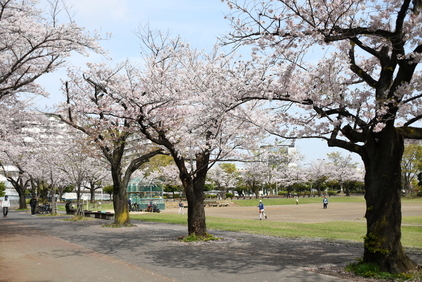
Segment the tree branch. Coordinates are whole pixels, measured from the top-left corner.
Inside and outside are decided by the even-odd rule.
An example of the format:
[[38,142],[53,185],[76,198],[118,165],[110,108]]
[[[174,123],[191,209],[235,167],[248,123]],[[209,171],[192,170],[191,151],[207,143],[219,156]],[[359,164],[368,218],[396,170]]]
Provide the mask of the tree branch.
[[402,126],[404,127],[400,127],[396,128],[397,132],[405,138],[412,139],[422,139],[422,128],[412,127]]

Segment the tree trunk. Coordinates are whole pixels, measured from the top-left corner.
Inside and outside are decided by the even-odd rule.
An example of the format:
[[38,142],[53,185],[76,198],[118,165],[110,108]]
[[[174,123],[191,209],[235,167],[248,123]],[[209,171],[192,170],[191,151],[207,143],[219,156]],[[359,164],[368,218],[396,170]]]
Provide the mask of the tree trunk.
[[204,152],[196,155],[196,165],[198,168],[196,172],[193,176],[187,172],[187,169],[183,160],[175,158],[176,164],[178,165],[180,173],[180,178],[182,182],[187,200],[188,204],[188,234],[202,237],[207,235],[204,202],[204,188],[206,176],[208,171],[209,154],[208,152]]
[[90,192],[90,197],[91,195],[90,203],[95,203],[95,187],[91,187],[89,188]]
[[26,197],[25,196],[21,197],[19,194],[19,209],[26,209],[27,207],[26,201]]
[[52,199],[51,209],[52,209],[51,213],[55,215],[57,214],[57,201],[56,194],[54,190],[55,189],[50,190],[52,191],[51,199]]
[[130,223],[129,211],[128,207],[126,189],[121,188],[118,192],[115,187],[115,189],[113,195],[113,200],[115,216],[115,220],[114,223],[118,225],[129,225]]
[[27,208],[26,199],[26,192],[25,194],[27,187],[23,185],[18,184],[14,187],[17,192],[19,196],[19,209],[25,209]]
[[127,183],[124,183],[121,176],[120,169],[115,169],[114,170],[112,166],[113,189],[113,201],[115,217],[114,224],[119,225],[129,225],[130,221],[128,205],[128,201],[126,187],[127,189]]
[[366,154],[363,158],[366,167],[365,182],[366,216],[367,224],[367,233],[364,239],[364,254],[363,259],[364,263],[373,263],[379,266],[382,271],[386,271],[392,273],[403,273],[415,268],[416,264],[406,255],[400,241],[401,237],[401,191],[402,187],[401,178],[401,169],[400,165],[404,147],[403,141],[402,137],[398,135],[393,126],[384,128],[380,133],[376,133],[372,141],[368,141],[365,146]]
[[83,216],[83,200],[81,200],[81,184],[82,183],[78,182],[76,184],[76,193],[77,197],[76,202],[77,208],[76,215],[81,216]]
[[21,177],[20,177],[16,180],[10,177],[7,177],[8,181],[10,182],[17,192],[19,196],[19,209],[26,209],[27,207],[26,201],[26,197],[27,183],[24,183]]
[[192,183],[185,188],[186,196],[188,203],[188,235],[205,236],[207,233],[205,215],[203,185],[202,186],[194,181],[188,181]]

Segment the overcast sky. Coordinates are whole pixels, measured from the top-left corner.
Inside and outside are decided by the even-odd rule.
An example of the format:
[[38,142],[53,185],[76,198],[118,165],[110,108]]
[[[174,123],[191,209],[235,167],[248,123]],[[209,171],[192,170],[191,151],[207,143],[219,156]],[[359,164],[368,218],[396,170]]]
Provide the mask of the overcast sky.
[[[210,50],[217,41],[217,39],[230,31],[229,21],[223,17],[230,12],[226,4],[219,0],[66,0],[67,5],[72,6],[73,18],[77,24],[92,32],[96,30],[101,34],[112,33],[110,40],[100,42],[102,47],[109,51],[111,57],[117,63],[128,58],[133,59],[139,58],[140,50],[140,39],[134,34],[140,26],[149,25],[149,29],[172,33],[172,37],[181,36],[183,40],[190,43],[193,48]],[[326,153],[337,151],[346,156],[352,153],[336,148],[328,148],[325,142],[314,140],[300,140],[296,142],[298,151],[306,156],[305,163],[314,160],[327,158]],[[44,77],[39,81],[50,93],[49,100],[43,99],[38,100],[39,104],[55,104],[63,98],[60,89],[60,77],[64,77],[65,71],[61,71]],[[75,55],[71,60],[72,64],[83,66],[87,61],[104,61],[102,56],[92,56],[85,58]],[[359,157],[351,155],[356,162],[360,162]]]

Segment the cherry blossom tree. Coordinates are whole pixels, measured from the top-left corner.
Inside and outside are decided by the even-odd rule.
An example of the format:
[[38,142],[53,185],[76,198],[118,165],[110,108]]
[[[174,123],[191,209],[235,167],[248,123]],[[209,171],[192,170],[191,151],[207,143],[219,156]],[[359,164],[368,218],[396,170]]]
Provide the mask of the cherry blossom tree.
[[321,189],[324,183],[330,179],[333,175],[333,166],[331,165],[323,159],[319,159],[311,162],[306,168],[306,173],[308,182],[311,184],[311,189],[316,189],[319,196],[323,196],[321,195],[325,193],[322,193]]
[[402,187],[400,163],[404,147],[403,139],[422,139],[422,129],[416,125],[422,118],[421,75],[417,68],[420,62],[422,49],[420,28],[422,19],[420,1],[403,0],[399,1],[303,1],[291,0],[269,1],[247,1],[226,0],[233,12],[229,17],[234,29],[228,40],[239,44],[254,45],[254,59],[262,51],[267,61],[274,64],[274,70],[261,78],[267,80],[269,87],[263,96],[260,88],[254,93],[240,93],[243,99],[270,99],[275,110],[277,103],[286,103],[291,106],[290,112],[275,112],[272,131],[284,137],[317,137],[327,141],[328,146],[343,148],[360,156],[365,166],[365,188],[367,231],[364,241],[363,263],[376,263],[384,272],[401,273],[414,269],[416,265],[404,252],[401,242],[401,203],[400,199]]
[[56,196],[59,188],[69,185],[69,177],[61,168],[69,163],[64,157],[68,148],[73,146],[75,141],[78,137],[75,130],[72,130],[53,116],[40,113],[29,112],[31,117],[24,122],[28,125],[24,128],[25,140],[25,150],[23,155],[28,155],[28,162],[25,163],[25,169],[31,180],[32,195],[38,195],[40,201],[51,201],[53,213],[57,212],[56,205],[57,200]]
[[[188,204],[188,234],[199,236],[207,236],[204,205],[204,186],[208,170],[216,161],[225,159],[236,149],[241,147],[248,148],[260,135],[261,130],[254,127],[239,119],[240,113],[246,110],[245,107],[236,108],[236,101],[232,99],[233,95],[227,95],[237,90],[238,79],[245,80],[247,69],[241,64],[233,64],[231,57],[221,53],[217,50],[208,54],[191,48],[179,38],[173,40],[165,36],[157,37],[151,32],[141,37],[144,44],[145,63],[142,70],[138,67],[126,67],[125,72],[126,78],[120,81],[121,87],[107,94],[127,109],[120,112],[113,110],[114,117],[124,115],[136,122],[140,133],[153,143],[163,147],[171,155],[178,170]],[[129,87],[132,91],[121,91]]]
[[127,186],[132,174],[144,163],[155,155],[165,153],[162,149],[149,143],[140,135],[134,133],[135,124],[132,119],[125,117],[120,117],[127,109],[124,103],[117,102],[111,98],[118,90],[120,95],[130,95],[136,88],[124,73],[124,67],[108,68],[103,64],[89,64],[86,72],[76,69],[69,69],[68,74],[69,80],[64,83],[64,92],[66,96],[66,102],[62,104],[59,110],[55,115],[62,121],[86,135],[87,141],[96,146],[101,152],[104,159],[109,163],[113,184],[113,200],[115,215],[115,224],[120,225],[130,224],[128,205]]
[[[282,187],[286,187],[288,192],[289,192],[298,188],[302,189],[307,188],[309,180],[308,177],[309,173],[307,168],[296,164],[292,165],[285,166],[277,171],[276,175],[275,175],[277,183],[280,183]],[[287,196],[291,196],[290,194]]]
[[[77,26],[71,19],[66,23],[61,23],[59,19],[65,7],[60,7],[59,0],[48,1],[49,7],[42,8],[38,1],[32,0],[25,1],[17,0],[0,1],[0,59],[2,63],[0,69],[0,96],[2,112],[2,123],[0,127],[0,139],[13,139],[13,132],[4,128],[6,123],[16,122],[20,117],[9,115],[10,110],[16,113],[16,109],[24,110],[17,104],[28,98],[28,94],[48,96],[46,92],[35,82],[39,77],[47,73],[53,72],[64,65],[72,52],[77,52],[86,56],[88,50],[96,52],[102,52],[97,43],[98,35],[91,36],[85,32],[83,28]],[[15,184],[20,197],[20,205],[23,209],[25,198],[26,179],[20,178],[15,180],[9,179]],[[21,172],[20,177],[24,175],[22,166],[10,159],[11,163],[18,166]],[[11,146],[1,147],[10,152],[9,156],[13,155],[10,150]]]
[[363,181],[363,175],[359,171],[357,163],[353,162],[353,161],[350,155],[346,156],[347,157],[342,156],[340,152],[333,152],[328,154],[327,153],[328,162],[333,166],[331,178],[339,182],[341,191],[345,191],[346,195],[349,196],[350,192],[346,184],[347,182],[354,181]]
[[39,200],[39,205],[42,202],[46,203],[51,201],[51,206],[53,214],[57,213],[57,200],[56,195],[57,187],[64,185],[67,181],[67,175],[60,171],[56,164],[52,160],[53,155],[51,151],[47,150],[48,147],[43,147],[35,152],[34,156],[37,160],[30,169],[28,167],[28,173],[30,173],[31,184],[33,191],[37,191],[37,193]]
[[255,152],[256,156],[254,156],[255,161],[259,161],[266,165],[267,169],[265,173],[267,178],[265,182],[265,189],[269,189],[271,191],[266,191],[267,193],[276,190],[278,183],[285,185],[289,185],[288,183],[295,179],[291,177],[292,167],[296,167],[302,156],[294,150],[290,150],[294,147],[292,144],[288,145],[275,142],[275,144],[269,145],[263,145]]
[[[262,138],[262,133],[259,128],[251,126],[240,118],[248,109],[244,107],[236,107],[236,102],[232,99],[234,91],[238,91],[239,80],[247,79],[246,70],[241,63],[234,64],[231,57],[221,53],[217,49],[209,54],[195,50],[179,40],[171,42],[167,45],[148,45],[152,51],[147,64],[148,70],[144,76],[146,99],[133,99],[132,104],[137,110],[137,121],[141,132],[154,143],[164,146],[169,152],[179,170],[179,174],[188,203],[188,234],[199,236],[206,236],[206,228],[204,204],[204,187],[208,171],[216,162],[229,159],[236,153],[236,149],[246,149],[257,144],[257,140]],[[158,101],[151,105],[149,100]],[[258,105],[248,105],[251,109]]]
[[233,191],[238,181],[238,172],[235,163],[221,163],[211,169],[208,174],[208,180],[211,180],[214,185],[222,192],[222,196],[224,199],[226,193],[231,190]]
[[[61,146],[60,151],[52,162],[59,170],[65,174],[68,182],[75,187],[76,191],[78,207],[80,205],[82,191],[88,184],[91,197],[91,203],[95,198],[95,190],[99,188],[98,181],[102,180],[109,171],[107,170],[108,166],[97,153],[97,148],[88,142],[84,142],[84,136],[81,136],[81,132],[77,132],[72,136],[66,138],[67,142],[65,146]],[[78,212],[82,212],[82,210],[78,210]]]
[[[2,157],[0,163],[0,168],[7,181],[9,181],[17,192],[19,196],[19,209],[27,209],[26,198],[26,192],[30,186],[30,179],[28,175],[21,166],[22,161],[20,161],[20,158],[14,159],[6,149],[1,155],[7,158]],[[18,171],[16,175],[7,170],[12,166]],[[3,163],[7,160],[7,164]]]
[[303,159],[303,155],[294,150],[290,151],[291,152],[286,151],[282,156],[278,156],[277,159],[278,161],[273,165],[271,167],[273,171],[272,173],[274,181],[277,185],[277,193],[280,188],[285,188],[289,191],[294,188],[305,183],[308,181],[307,176],[307,170],[300,166],[300,164]]
[[[5,122],[0,124],[0,132],[1,136],[0,141],[0,165],[2,173],[9,182],[10,182],[17,192],[19,196],[19,208],[24,209],[26,208],[26,191],[29,186],[29,178],[23,167],[27,160],[27,154],[23,154],[24,149],[26,149],[23,145],[21,141],[23,141],[19,135],[19,132],[22,126],[11,121],[15,118],[16,119],[19,114],[19,110],[12,113],[10,108],[4,105],[4,100],[0,105],[2,112],[9,117]],[[18,172],[16,175],[8,170],[12,167]]]
[[[31,130],[34,124],[46,124],[44,117],[24,110],[28,103],[15,99],[15,97],[4,97],[0,102],[0,107],[3,117],[7,117],[0,125],[0,163],[3,173],[18,193],[19,197],[19,205],[21,209],[27,208],[26,201],[27,191],[31,186],[31,168],[36,166],[37,160],[36,154],[37,146],[33,146],[34,134]],[[10,172],[10,168],[13,168],[17,173]]]
[[160,185],[164,185],[164,192],[173,192],[173,199],[175,191],[179,192],[182,191],[181,186],[181,182],[179,176],[178,169],[175,165],[172,157],[168,155],[158,155],[150,159],[150,161],[142,165],[138,171],[134,173],[136,177],[138,173],[150,179],[145,182],[149,183],[153,183],[158,181]]
[[65,64],[65,60],[74,51],[83,54],[87,54],[87,50],[101,51],[95,40],[100,38],[96,35],[90,37],[83,28],[79,27],[70,19],[69,23],[59,23],[60,15],[64,8],[60,9],[59,0],[50,1],[50,6],[43,10],[37,0],[6,0],[0,2],[0,60],[2,64],[0,68],[0,99],[24,93],[40,94],[46,96],[45,91],[35,82],[41,75],[52,72]]
[[241,171],[239,177],[249,191],[252,191],[257,199],[258,199],[260,195],[260,191],[268,179],[267,177],[268,167],[266,163],[260,162],[251,162],[246,164],[246,165]]
[[90,202],[93,203],[96,201],[96,190],[101,189],[105,183],[111,183],[111,176],[109,172],[108,165],[103,158],[96,159],[91,157],[89,160],[89,165],[87,168],[88,172],[86,178],[86,183],[84,187],[90,191]]

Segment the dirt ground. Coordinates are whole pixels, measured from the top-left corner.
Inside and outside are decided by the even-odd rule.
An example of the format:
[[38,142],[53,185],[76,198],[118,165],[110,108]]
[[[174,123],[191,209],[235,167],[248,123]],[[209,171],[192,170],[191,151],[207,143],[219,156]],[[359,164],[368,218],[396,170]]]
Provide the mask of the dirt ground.
[[[265,211],[270,221],[290,222],[301,223],[315,223],[331,221],[364,221],[365,209],[365,203],[329,203],[328,209],[323,209],[322,204],[307,204],[266,206]],[[213,217],[218,217],[240,219],[254,219],[259,220],[258,207],[206,207],[206,216]],[[402,203],[402,216],[422,216],[422,200],[418,203]],[[177,213],[179,209],[170,209],[172,208],[162,211],[166,213]],[[265,200],[262,201],[265,205]]]

